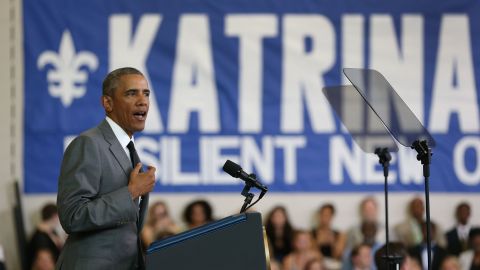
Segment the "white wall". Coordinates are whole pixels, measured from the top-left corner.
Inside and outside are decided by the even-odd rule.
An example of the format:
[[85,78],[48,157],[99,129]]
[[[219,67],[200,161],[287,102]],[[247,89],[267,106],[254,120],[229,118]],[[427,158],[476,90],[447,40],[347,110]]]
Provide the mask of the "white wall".
[[6,262],[8,269],[19,269],[19,265],[14,222],[12,208],[14,204],[14,191],[13,184],[15,180],[20,178],[20,162],[21,144],[22,140],[20,131],[22,109],[21,94],[22,87],[21,70],[20,62],[22,62],[21,55],[20,37],[21,33],[20,28],[20,0],[0,0],[0,80],[1,84],[0,109],[0,211],[0,243],[3,247],[5,252]]

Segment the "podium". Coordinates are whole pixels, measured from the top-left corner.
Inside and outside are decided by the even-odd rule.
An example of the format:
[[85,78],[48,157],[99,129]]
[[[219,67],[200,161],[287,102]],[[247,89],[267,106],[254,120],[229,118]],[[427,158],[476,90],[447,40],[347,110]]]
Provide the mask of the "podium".
[[266,236],[264,232],[260,213],[243,213],[237,215],[231,216],[173,236],[162,240],[157,241],[151,244],[147,251],[146,258],[146,270],[189,270],[193,269],[224,270],[269,270],[269,256]]

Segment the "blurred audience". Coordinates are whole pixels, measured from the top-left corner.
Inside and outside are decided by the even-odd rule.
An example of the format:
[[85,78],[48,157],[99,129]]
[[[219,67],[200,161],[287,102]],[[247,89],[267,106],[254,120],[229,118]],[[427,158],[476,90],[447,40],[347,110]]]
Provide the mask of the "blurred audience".
[[469,203],[463,202],[457,206],[455,214],[456,222],[456,226],[446,233],[447,245],[448,252],[453,255],[457,256],[468,249],[468,238],[471,227],[469,223],[469,219],[471,214],[471,209]]
[[203,200],[196,200],[187,205],[184,212],[183,217],[188,229],[192,229],[206,224],[214,220],[213,217],[213,213],[211,205],[207,201]]
[[31,268],[29,269],[36,270],[54,270],[56,261],[54,257],[54,255],[50,249],[44,248],[42,248],[36,251],[34,258],[33,256],[33,263]]
[[394,227],[394,231],[396,238],[400,241],[406,246],[414,246],[421,243],[423,238],[421,229],[421,225],[424,219],[424,205],[422,199],[418,197],[409,202],[408,210],[408,214],[407,219],[403,222],[399,224]]
[[369,245],[365,244],[360,244],[352,249],[351,256],[351,263],[352,267],[349,269],[356,270],[368,270],[372,269],[373,263],[372,253],[372,249]]
[[[423,201],[420,197],[416,197],[411,200],[408,206],[408,215],[406,220],[399,224],[394,227],[394,239],[403,243],[407,247],[412,247],[422,243],[423,239],[422,229],[422,225],[425,221],[425,209]],[[445,240],[441,228],[437,227],[436,235],[432,236],[432,238],[435,237],[437,244],[443,247],[445,246]]]
[[480,228],[473,228],[470,230],[469,237],[469,242],[471,249],[463,252],[460,255],[460,261],[461,269],[464,270],[479,270],[480,268]]
[[[354,247],[364,243],[368,243],[372,246],[378,243],[383,243],[385,235],[382,224],[378,221],[378,206],[377,202],[374,197],[369,196],[362,200],[359,207],[360,221],[358,224],[349,229],[347,236],[346,248],[350,250]],[[364,227],[367,223],[369,228],[375,228],[375,231],[370,233],[366,235],[364,231]]]
[[449,256],[445,258],[440,268],[440,270],[461,270],[460,262],[456,256]]
[[[373,262],[373,254],[380,248],[382,244],[376,240],[377,230],[377,222],[365,221],[360,225],[360,230],[362,242],[352,248],[346,247],[343,255],[342,270],[348,270],[353,269],[352,258],[353,254],[352,253],[353,249],[359,246],[364,245],[368,246],[371,249],[370,254],[370,260]],[[372,262],[370,270],[375,268]]]
[[398,265],[400,270],[413,270],[414,266],[412,265],[414,264],[413,259],[408,256],[407,250],[404,244],[400,242],[389,242],[388,248],[389,256],[387,261],[386,254],[386,245],[383,245],[380,249],[375,252],[375,265],[377,269],[381,270],[394,269],[398,269],[394,266]]
[[293,240],[293,249],[291,253],[284,258],[283,263],[283,270],[299,270],[304,269],[308,262],[314,259],[320,259],[323,257],[314,246],[312,235],[307,231],[299,230],[294,233]]
[[328,268],[325,268],[323,261],[320,259],[316,258],[311,260],[306,263],[304,270],[325,270]]
[[270,262],[270,269],[268,270],[282,270],[281,265],[276,260],[272,258]]
[[282,206],[276,206],[267,214],[267,218],[265,224],[266,233],[270,244],[272,248],[273,257],[277,260],[281,262],[287,254],[288,255],[292,250],[293,229],[288,217],[286,209]]
[[[332,204],[323,204],[316,213],[316,224],[311,233],[303,230],[296,231],[290,222],[286,207],[277,205],[266,215],[265,226],[271,253],[271,270],[331,270],[335,269],[350,270],[380,270],[387,269],[387,262],[381,257],[385,255],[384,234],[384,227],[379,221],[378,205],[374,197],[364,197],[359,206],[359,222],[345,233],[335,230],[332,226],[336,210]],[[432,270],[480,270],[480,228],[475,228],[470,224],[471,206],[465,202],[457,204],[455,213],[456,225],[444,235],[435,222],[431,222]],[[405,221],[393,227],[393,238],[399,241],[390,243],[389,250],[392,266],[397,263],[401,270],[427,269],[427,259],[425,209],[422,199],[418,197],[411,200],[408,205],[408,216]],[[65,240],[58,218],[57,206],[51,203],[45,205],[41,211],[41,221],[38,225],[27,246],[27,269],[40,270],[53,270]],[[166,202],[160,201],[151,204],[146,223],[141,234],[145,249],[154,241],[176,234],[181,231],[170,215]],[[214,220],[212,207],[206,200],[194,200],[185,207],[183,217],[188,229],[199,227]],[[0,245],[0,270],[5,270],[3,250]],[[442,246],[446,238],[449,245]]]
[[[39,250],[48,250],[53,259],[54,265],[56,261],[64,244],[65,240],[59,232],[60,225],[57,208],[55,204],[49,203],[44,206],[41,211],[41,221],[36,227],[36,229],[31,238],[28,244],[27,249],[27,263],[28,269],[31,269],[33,264]],[[45,257],[45,255],[41,258]]]
[[[447,256],[447,250],[437,244],[436,238],[437,234],[437,225],[432,221],[430,226],[431,232],[432,237],[431,242],[431,259],[432,257],[431,269],[435,270],[439,270],[444,260]],[[421,264],[421,269],[428,270],[428,260],[427,237],[426,233],[427,227],[427,223],[423,221],[422,226],[422,243],[415,246],[409,249],[409,254]]]
[[345,235],[336,230],[332,229],[332,223],[335,212],[335,207],[331,204],[323,204],[320,208],[317,214],[317,227],[313,229],[313,235],[315,239],[315,242],[319,250],[323,256],[335,259],[340,261],[345,245]]
[[3,247],[0,243],[0,270],[6,270],[5,261],[5,257]]
[[147,221],[141,233],[142,241],[145,249],[153,242],[160,239],[165,237],[165,235],[172,235],[178,233],[179,229],[171,217],[169,213],[168,208],[165,202],[161,201],[158,201],[150,205],[148,214]]

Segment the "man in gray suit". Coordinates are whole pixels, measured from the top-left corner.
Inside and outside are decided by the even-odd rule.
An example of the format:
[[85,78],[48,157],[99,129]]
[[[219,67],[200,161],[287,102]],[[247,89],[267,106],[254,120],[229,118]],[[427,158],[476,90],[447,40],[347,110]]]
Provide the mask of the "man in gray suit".
[[144,173],[133,145],[133,134],[144,129],[149,106],[149,90],[147,81],[141,72],[132,68],[120,68],[108,74],[103,83],[103,93],[101,101],[106,113],[106,118],[100,125],[81,134],[71,143],[65,151],[60,173],[57,202],[61,224],[69,236],[57,264],[57,269],[116,269],[141,269],[145,267],[139,236],[148,204],[148,193],[153,189],[155,182],[155,168],[149,167]]

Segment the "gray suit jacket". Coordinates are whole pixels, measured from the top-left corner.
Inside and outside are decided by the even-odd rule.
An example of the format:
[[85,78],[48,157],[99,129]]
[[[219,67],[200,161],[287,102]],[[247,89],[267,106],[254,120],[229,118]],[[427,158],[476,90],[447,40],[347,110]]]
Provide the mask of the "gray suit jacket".
[[142,268],[143,263],[139,243],[139,233],[142,227],[145,214],[148,203],[148,195],[144,196],[139,210],[138,203],[133,201],[127,187],[132,166],[129,158],[118,141],[108,123],[104,120],[100,125],[81,134],[69,145],[64,154],[59,180],[57,202],[61,224],[69,236],[57,263],[57,269],[113,269],[117,270]]

